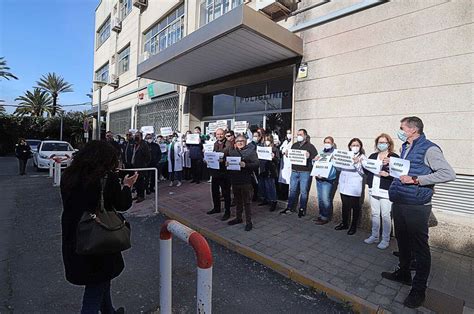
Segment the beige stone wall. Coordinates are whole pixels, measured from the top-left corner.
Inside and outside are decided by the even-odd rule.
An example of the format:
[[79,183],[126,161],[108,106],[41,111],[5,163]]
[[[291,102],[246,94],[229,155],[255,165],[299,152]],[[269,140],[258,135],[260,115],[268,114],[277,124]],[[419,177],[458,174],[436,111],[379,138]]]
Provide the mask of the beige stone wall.
[[[427,136],[442,147],[446,157],[457,173],[474,175],[474,149],[473,66],[474,62],[473,34],[474,30],[472,1],[467,0],[451,1],[393,1],[320,26],[299,33],[304,40],[304,53],[303,62],[308,62],[308,78],[297,80],[295,88],[295,128],[306,128],[318,150],[325,136],[332,135],[340,148],[346,147],[351,137],[360,137],[368,153],[374,152],[374,139],[381,131],[392,135],[399,149],[401,143],[396,137],[400,119],[405,116],[416,115],[423,119]],[[434,211],[439,217],[439,226],[431,230],[433,244],[465,253],[469,242],[473,240],[472,229],[473,218]],[[326,14],[332,10],[328,4],[299,15],[296,23]],[[364,211],[364,225],[368,226],[369,209],[366,201]],[[350,5],[355,1],[343,1],[331,5],[340,8]],[[315,207],[315,189],[313,185],[311,206]],[[453,238],[451,230],[458,230],[458,242]],[[470,255],[474,254],[472,245],[467,250]],[[336,194],[337,204],[340,197]]]

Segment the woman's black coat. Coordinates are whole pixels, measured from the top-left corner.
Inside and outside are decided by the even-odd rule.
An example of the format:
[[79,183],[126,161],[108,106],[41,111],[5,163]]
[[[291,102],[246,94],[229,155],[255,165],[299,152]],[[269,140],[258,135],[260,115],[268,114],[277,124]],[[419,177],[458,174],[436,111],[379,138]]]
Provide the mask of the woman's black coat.
[[[110,280],[118,276],[122,271],[124,267],[124,262],[121,253],[91,256],[79,255],[75,254],[76,246],[76,231],[78,223],[83,213],[86,211],[94,212],[99,205],[100,191],[100,182],[86,187],[77,186],[69,191],[65,186],[64,181],[68,178],[64,175],[61,185],[61,192],[63,203],[63,211],[61,219],[62,229],[62,252],[66,278],[71,284],[81,285],[92,284]],[[125,211],[131,207],[132,201],[130,188],[126,187],[121,187],[118,176],[114,173],[110,173],[106,182],[104,190],[104,207],[109,210]]]

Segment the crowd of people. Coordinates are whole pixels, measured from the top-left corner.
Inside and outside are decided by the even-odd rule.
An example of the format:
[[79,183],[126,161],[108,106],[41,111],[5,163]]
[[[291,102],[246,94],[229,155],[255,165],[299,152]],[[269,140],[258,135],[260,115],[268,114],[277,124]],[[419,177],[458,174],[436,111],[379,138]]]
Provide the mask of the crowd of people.
[[[200,138],[198,142],[186,143],[190,131],[183,134],[176,132],[166,137],[147,133],[144,140],[141,132],[128,132],[125,139],[114,140],[112,132],[107,133],[106,140],[112,144],[117,158],[125,169],[133,171],[126,178],[125,185],[131,187],[130,175],[138,168],[156,168],[160,180],[169,180],[169,186],[181,186],[183,179],[198,184],[210,177],[213,207],[206,213],[210,215],[224,212],[221,220],[233,225],[242,223],[245,212],[245,231],[252,231],[252,202],[260,200],[259,206],[268,206],[269,211],[274,212],[277,208],[277,199],[288,195],[287,207],[280,211],[281,216],[297,212],[299,218],[307,215],[308,196],[313,180],[312,171],[314,163],[333,160],[337,146],[332,136],[326,136],[319,151],[305,129],[299,129],[294,137],[290,129],[286,131],[285,137],[281,142],[279,136],[261,129],[241,135],[221,127],[209,135],[202,135],[200,127],[196,127],[192,132]],[[455,174],[437,145],[427,139],[423,131],[423,122],[417,117],[407,117],[402,120],[397,136],[403,144],[399,156],[396,152],[395,145],[390,135],[383,133],[376,136],[373,142],[373,153],[367,157],[363,143],[359,138],[353,138],[341,149],[351,152],[351,167],[339,167],[334,163],[327,175],[315,175],[318,213],[314,220],[316,225],[324,225],[333,219],[333,197],[338,188],[342,204],[342,216],[335,230],[347,230],[348,236],[356,233],[360,217],[365,183],[368,187],[372,226],[371,235],[363,241],[368,244],[376,244],[379,249],[389,248],[393,217],[399,253],[399,268],[393,272],[385,272],[381,274],[384,278],[413,286],[404,304],[409,307],[417,307],[423,304],[431,260],[428,239],[428,222],[431,212],[431,200],[435,184],[455,180]],[[139,171],[135,185],[137,202],[143,201],[146,194],[154,193],[155,171]],[[410,161],[409,172],[395,178],[390,175],[390,158],[400,158]],[[206,152],[219,153],[218,167],[207,167]],[[304,151],[305,160],[301,163],[294,163],[289,150]],[[259,158],[259,147],[266,147],[272,158]],[[379,172],[369,171],[370,160],[380,162]],[[236,206],[234,219],[230,220],[232,205]],[[413,280],[410,271],[413,267],[416,271]]]

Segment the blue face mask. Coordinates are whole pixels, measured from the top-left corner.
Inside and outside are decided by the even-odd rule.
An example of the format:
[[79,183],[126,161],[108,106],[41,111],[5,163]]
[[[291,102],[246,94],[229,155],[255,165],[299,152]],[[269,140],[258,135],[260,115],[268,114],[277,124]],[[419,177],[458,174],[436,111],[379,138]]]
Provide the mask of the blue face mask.
[[385,143],[380,143],[376,145],[378,146],[377,147],[379,151],[383,152],[387,150],[389,146],[389,144]]
[[407,141],[407,137],[406,133],[402,130],[401,129],[397,131],[397,135],[399,139],[403,142],[406,142]]

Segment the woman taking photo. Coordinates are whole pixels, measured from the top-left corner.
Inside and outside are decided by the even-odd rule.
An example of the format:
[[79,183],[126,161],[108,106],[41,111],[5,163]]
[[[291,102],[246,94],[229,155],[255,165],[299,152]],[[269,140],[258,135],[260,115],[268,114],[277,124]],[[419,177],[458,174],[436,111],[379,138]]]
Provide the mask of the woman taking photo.
[[[348,235],[352,235],[356,233],[361,209],[360,199],[361,197],[363,185],[363,177],[364,173],[361,162],[366,158],[364,154],[365,154],[361,140],[357,138],[352,138],[348,145],[349,150],[353,152],[354,155],[353,160],[354,163],[351,169],[341,169],[339,180],[339,187],[342,203],[342,222],[334,228],[337,230],[342,230],[349,229],[347,233]],[[351,220],[350,229],[349,227],[349,223]],[[352,213],[352,220],[351,217],[351,211]]]
[[367,169],[366,161],[362,163],[364,167],[367,175],[367,184],[369,188],[369,193],[371,209],[372,233],[370,237],[364,240],[365,243],[370,244],[379,242],[380,228],[380,221],[382,217],[382,241],[376,246],[380,249],[385,249],[389,246],[391,229],[391,208],[392,204],[389,199],[388,190],[394,178],[389,175],[389,157],[394,157],[399,158],[399,156],[393,152],[394,146],[393,140],[388,134],[382,133],[375,140],[375,150],[377,151],[369,156],[369,160],[379,160],[382,166],[380,171],[377,175]]
[[76,234],[78,224],[84,212],[94,213],[99,206],[101,191],[101,180],[105,179],[105,185],[103,190],[104,208],[108,211],[127,211],[132,205],[131,188],[139,176],[135,173],[131,178],[127,175],[123,180],[123,187],[119,182],[119,177],[115,171],[119,164],[115,147],[103,141],[92,141],[76,154],[71,164],[65,171],[61,180],[61,194],[63,202],[63,211],[61,219],[62,231],[62,250],[66,279],[72,284],[85,286],[81,313],[109,313],[114,313],[110,292],[110,281],[121,273],[124,268],[124,263],[121,253],[98,255],[82,255],[76,254]]

